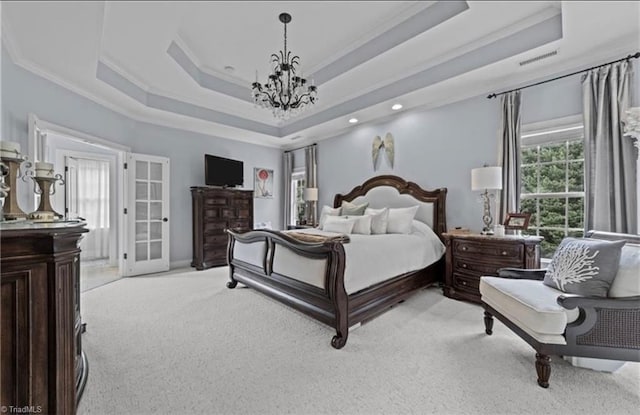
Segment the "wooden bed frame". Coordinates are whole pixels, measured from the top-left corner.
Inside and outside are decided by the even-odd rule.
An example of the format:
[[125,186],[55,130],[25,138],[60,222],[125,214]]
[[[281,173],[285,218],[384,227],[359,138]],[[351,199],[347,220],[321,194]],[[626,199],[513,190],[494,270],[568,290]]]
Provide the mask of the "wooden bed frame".
[[[349,328],[381,313],[409,296],[413,291],[442,280],[444,273],[444,257],[435,263],[423,269],[400,275],[349,295],[345,291],[344,281],[345,261],[344,243],[350,243],[347,235],[339,239],[320,243],[312,243],[302,242],[278,231],[264,230],[256,230],[241,234],[228,230],[229,238],[227,255],[230,272],[230,281],[227,286],[234,289],[239,281],[336,329],[336,334],[330,342],[335,349],[341,349],[347,342]],[[413,182],[408,182],[397,176],[386,175],[372,178],[344,195],[339,194],[334,197],[334,206],[339,207],[343,201],[353,201],[356,197],[366,195],[369,190],[381,186],[389,186],[397,189],[400,194],[409,194],[419,201],[433,203],[433,230],[442,240],[442,233],[446,232],[446,222],[445,209],[447,189],[443,188],[432,191],[426,191]],[[273,260],[277,246],[283,246],[304,257],[327,260],[324,289],[278,274],[273,272]],[[235,242],[245,243],[266,242],[267,247],[261,267],[233,258]]]

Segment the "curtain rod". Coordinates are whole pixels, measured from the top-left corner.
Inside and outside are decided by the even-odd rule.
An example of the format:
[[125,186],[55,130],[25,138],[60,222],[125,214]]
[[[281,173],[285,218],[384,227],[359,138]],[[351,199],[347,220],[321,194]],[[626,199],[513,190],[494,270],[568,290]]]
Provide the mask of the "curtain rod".
[[605,66],[611,64],[627,60],[640,58],[640,52],[636,52],[635,54],[631,55],[631,54],[626,57],[606,63],[589,68],[581,70],[575,72],[539,82],[521,87],[502,92],[497,93],[493,93],[487,96],[488,99],[496,98],[497,96],[509,93],[515,91],[520,90],[553,81],[574,75],[585,72]]
[[317,143],[312,143],[314,144],[307,145],[305,146],[292,149],[283,151],[283,153],[293,152],[298,150],[317,145]]

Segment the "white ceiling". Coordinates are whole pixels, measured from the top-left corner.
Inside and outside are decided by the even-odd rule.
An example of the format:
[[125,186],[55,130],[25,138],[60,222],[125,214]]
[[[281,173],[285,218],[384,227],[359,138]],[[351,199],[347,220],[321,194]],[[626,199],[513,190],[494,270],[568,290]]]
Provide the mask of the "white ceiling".
[[[2,2],[2,39],[14,62],[135,119],[265,145],[289,147],[339,134],[354,127],[346,122],[355,115],[362,123],[392,116],[391,104],[401,102],[405,108],[433,107],[465,98],[509,88],[530,80],[628,55],[640,49],[640,2],[552,1],[465,1],[215,2],[6,2]],[[304,74],[319,79],[319,103],[298,117],[283,123],[275,120],[269,111],[255,107],[250,101],[250,85],[257,69],[261,81],[267,76],[269,56],[283,47],[283,27],[277,16],[286,10],[294,18],[288,26],[288,47],[301,58]],[[557,49],[558,55],[520,68],[519,62]]]

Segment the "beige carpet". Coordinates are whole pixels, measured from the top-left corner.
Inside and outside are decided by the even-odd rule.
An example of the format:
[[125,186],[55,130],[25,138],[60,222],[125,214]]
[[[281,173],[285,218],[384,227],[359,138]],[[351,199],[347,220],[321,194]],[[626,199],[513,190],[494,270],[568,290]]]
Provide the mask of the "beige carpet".
[[481,307],[445,298],[438,289],[424,289],[405,302],[352,332],[344,350],[334,350],[329,343],[335,331],[248,288],[226,289],[227,269],[219,269],[122,279],[82,294],[83,317],[88,326],[82,342],[90,363],[89,381],[78,410],[80,414],[453,414],[631,414],[640,407],[640,365],[630,362],[613,375],[574,367],[559,358],[552,358],[551,388],[545,390],[536,385],[533,350],[496,320],[493,336],[485,336]]

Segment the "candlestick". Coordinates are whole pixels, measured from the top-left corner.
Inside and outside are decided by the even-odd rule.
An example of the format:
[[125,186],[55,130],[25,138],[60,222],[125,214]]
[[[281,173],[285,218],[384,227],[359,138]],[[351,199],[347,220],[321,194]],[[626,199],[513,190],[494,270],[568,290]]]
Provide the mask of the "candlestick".
[[38,177],[53,178],[54,176],[53,163],[43,162],[36,162],[35,165],[35,173],[36,177]]

